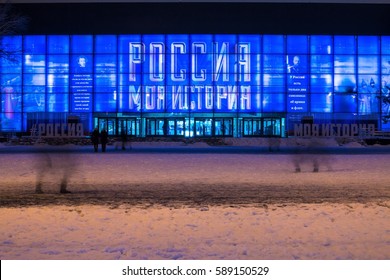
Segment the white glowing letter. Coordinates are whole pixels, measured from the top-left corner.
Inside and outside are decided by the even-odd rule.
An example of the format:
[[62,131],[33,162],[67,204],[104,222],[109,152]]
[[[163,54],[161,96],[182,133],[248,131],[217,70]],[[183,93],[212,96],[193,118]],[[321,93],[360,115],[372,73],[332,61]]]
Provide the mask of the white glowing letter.
[[163,81],[164,79],[164,71],[165,67],[164,58],[165,60],[164,51],[164,43],[155,42],[150,44],[150,51],[149,72],[149,76],[151,81],[157,81],[155,82]]
[[135,82],[136,80],[136,65],[139,64],[143,63],[144,59],[143,55],[145,48],[143,43],[137,42],[130,42],[129,45],[129,81],[131,82]]
[[205,54],[206,52],[206,44],[203,42],[196,42],[192,44],[192,80],[195,81],[205,81],[206,79],[206,70],[204,69],[198,69],[198,55],[201,54]]
[[172,51],[171,56],[171,80],[174,81],[185,81],[185,76],[186,70],[184,69],[178,69],[177,65],[179,60],[178,58],[178,54],[184,54],[186,51],[186,45],[183,43],[172,43],[171,46]]

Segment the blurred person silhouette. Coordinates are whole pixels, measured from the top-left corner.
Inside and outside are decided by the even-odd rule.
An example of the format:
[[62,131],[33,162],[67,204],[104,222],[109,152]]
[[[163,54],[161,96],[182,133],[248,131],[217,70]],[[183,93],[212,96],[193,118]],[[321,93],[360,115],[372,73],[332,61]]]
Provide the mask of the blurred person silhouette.
[[269,152],[280,151],[281,138],[277,136],[272,136],[267,138],[268,146],[268,148]]
[[41,194],[39,193],[43,193],[42,187],[45,174],[49,173],[51,168],[52,168],[52,162],[49,153],[46,146],[42,144],[35,144],[36,151],[37,155],[35,163],[36,175],[36,185],[35,192]]
[[304,163],[308,162],[312,164],[312,171],[315,173],[319,172],[319,160],[316,148],[319,148],[320,146],[319,142],[313,137],[309,139],[297,139],[296,144],[295,152],[293,158],[293,162],[295,170],[296,174],[297,173],[301,172],[301,165]]
[[94,152],[98,152],[99,137],[99,133],[98,128],[95,128],[93,131],[91,136],[91,140],[93,144],[94,148]]
[[102,128],[104,129],[101,132],[101,138],[102,152],[106,152],[106,148],[108,141],[108,134],[106,130],[107,129]]
[[122,129],[121,136],[122,146],[122,150],[126,150],[126,146],[128,141],[128,137],[126,132],[125,129]]
[[37,144],[36,149],[37,156],[36,165],[36,171],[37,171],[35,192],[39,194],[44,193],[42,188],[45,178],[52,174],[57,178],[58,176],[60,179],[60,193],[71,193],[67,190],[68,182],[70,177],[74,172],[77,165],[70,152],[67,147],[62,148],[62,150],[58,151],[54,151],[50,150],[48,146],[44,144]]

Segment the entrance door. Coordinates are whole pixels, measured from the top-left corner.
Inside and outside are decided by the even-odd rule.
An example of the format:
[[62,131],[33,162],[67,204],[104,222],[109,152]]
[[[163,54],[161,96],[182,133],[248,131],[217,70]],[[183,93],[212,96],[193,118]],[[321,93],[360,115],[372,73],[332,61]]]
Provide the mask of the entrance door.
[[233,128],[233,120],[229,118],[224,118],[222,119],[215,119],[214,125],[215,127],[215,136],[232,136]]
[[147,135],[150,136],[166,135],[167,131],[168,133],[168,128],[166,122],[165,124],[165,119],[160,119],[148,118],[150,119],[146,119],[146,127]]
[[138,126],[137,119],[133,118],[128,119],[126,118],[119,118],[118,121],[118,135],[121,135],[123,130],[126,134],[126,135],[133,136],[137,136],[137,132]]
[[116,118],[99,118],[98,121],[98,127],[99,131],[104,130],[105,128],[108,133],[108,135],[116,135]]
[[246,136],[262,136],[263,134],[262,127],[262,123],[261,119],[244,119],[244,125],[243,129],[244,129],[243,135]]
[[208,136],[212,136],[212,119],[195,119],[195,136],[200,137]]
[[168,119],[166,120],[168,125],[167,126],[168,130],[167,132],[169,136],[184,136],[184,133],[185,123],[184,119]]
[[270,118],[264,118],[263,121],[264,132],[264,136],[275,136],[280,137],[281,135],[281,123],[280,119]]

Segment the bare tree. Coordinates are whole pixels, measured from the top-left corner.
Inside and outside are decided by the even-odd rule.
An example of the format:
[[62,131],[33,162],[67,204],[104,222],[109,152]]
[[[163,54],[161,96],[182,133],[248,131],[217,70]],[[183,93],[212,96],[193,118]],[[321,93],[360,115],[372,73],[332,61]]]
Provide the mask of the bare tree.
[[[1,1],[0,6],[0,36],[7,35],[14,35],[19,33],[23,31],[27,26],[28,21],[27,17],[12,11],[12,7],[9,0]],[[11,61],[17,61],[17,55],[21,54],[21,50],[17,50],[13,49],[9,50],[6,46],[3,46],[0,39],[0,58],[5,58]]]

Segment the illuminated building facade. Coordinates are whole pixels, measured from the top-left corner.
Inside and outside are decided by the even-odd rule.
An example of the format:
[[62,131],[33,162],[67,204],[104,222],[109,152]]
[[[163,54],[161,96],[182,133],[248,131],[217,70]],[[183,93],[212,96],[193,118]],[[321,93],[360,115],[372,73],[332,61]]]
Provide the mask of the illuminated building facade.
[[319,124],[338,123],[374,124],[377,130],[390,130],[390,36],[373,34],[365,35],[264,34],[217,33],[213,34],[177,33],[135,34],[51,34],[4,36],[0,38],[1,48],[15,52],[11,60],[2,58],[0,62],[1,90],[0,132],[28,133],[39,123],[62,123],[75,122],[82,123],[86,135],[95,127],[106,128],[110,135],[119,135],[125,130],[127,134],[140,137],[153,136],[188,137],[237,137],[288,136],[296,124],[309,120]]

